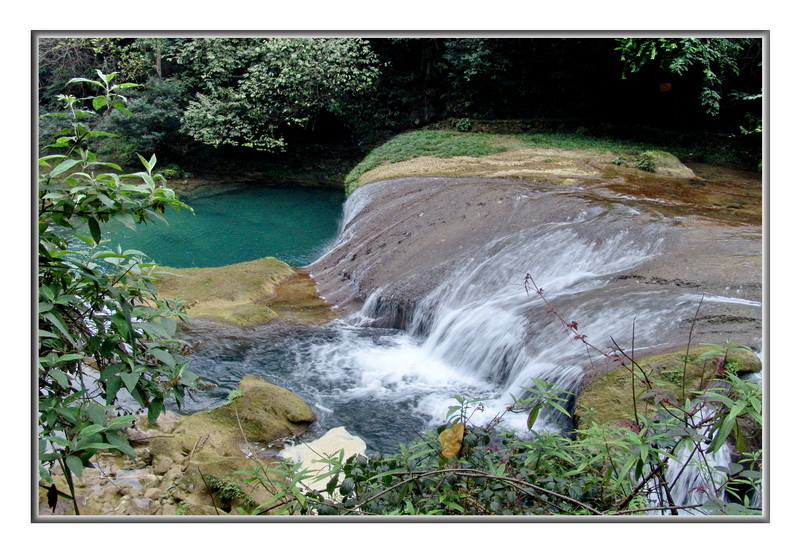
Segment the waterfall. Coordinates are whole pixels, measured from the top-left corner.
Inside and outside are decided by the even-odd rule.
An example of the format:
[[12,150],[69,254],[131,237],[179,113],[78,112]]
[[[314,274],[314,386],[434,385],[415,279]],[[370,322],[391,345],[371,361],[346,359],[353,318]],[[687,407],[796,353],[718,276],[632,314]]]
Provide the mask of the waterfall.
[[[673,259],[682,263],[689,256],[702,256],[695,242],[676,257],[676,245],[684,241],[686,218],[665,215],[623,198],[592,196],[580,187],[537,187],[507,183],[436,178],[385,181],[355,190],[346,205],[338,239],[331,250],[311,267],[338,302],[357,307],[344,317],[341,345],[327,344],[314,359],[335,360],[346,369],[349,386],[340,388],[341,395],[354,400],[375,397],[386,403],[402,399],[402,410],[420,415],[431,424],[440,423],[455,394],[482,399],[485,409],[472,415],[473,425],[485,424],[525,393],[533,378],[551,382],[558,388],[576,394],[588,369],[598,374],[617,365],[575,338],[548,306],[548,302],[566,322],[575,322],[587,341],[604,352],[615,344],[640,356],[659,349],[685,348],[691,323],[702,297],[710,313],[720,312],[719,321],[726,321],[731,310],[749,315],[760,311],[760,301],[727,295],[734,289],[725,286],[709,291],[680,278],[693,274],[688,260],[684,273],[672,271]],[[667,472],[676,504],[703,503],[705,491],[717,489],[722,475],[704,468],[730,464],[730,452],[726,444],[703,464],[688,460],[692,451],[677,452],[681,463],[671,463]],[[397,329],[386,340],[363,342],[357,329]],[[572,420],[551,421],[543,411],[535,428],[571,431]],[[505,413],[502,425],[526,434],[526,414]],[[728,238],[722,230],[716,243],[705,227],[690,238],[722,247]],[[529,273],[547,301],[523,286]],[[437,225],[442,225],[455,236],[437,235]],[[499,205],[504,207],[491,217],[483,213]],[[565,408],[574,409],[574,395]],[[737,296],[747,291],[736,285]]]
[[[440,364],[476,382],[484,382],[494,390],[484,417],[488,420],[510,403],[512,396],[521,397],[533,377],[550,381],[563,390],[576,392],[587,365],[607,363],[595,353],[589,360],[585,346],[571,337],[538,296],[526,292],[523,278],[529,273],[566,320],[579,322],[581,332],[604,349],[612,338],[627,346],[631,340],[634,319],[637,323],[637,342],[656,345],[667,329],[696,306],[697,296],[656,290],[645,293],[623,288],[615,277],[658,255],[662,248],[664,221],[655,217],[643,226],[633,221],[641,216],[624,205],[601,206],[582,203],[579,210],[556,221],[544,219],[511,232],[488,237],[485,244],[474,245],[463,259],[455,260],[440,272],[439,284],[415,303],[397,301],[397,291],[404,283],[386,283],[370,291],[360,309],[345,320],[352,326],[374,325],[399,327],[417,340],[420,356],[431,364]],[[359,212],[369,205],[370,196],[366,193],[352,195],[346,206],[338,243],[352,253],[364,248],[367,238],[358,233]],[[419,406],[435,418],[446,411],[446,399],[422,398]],[[542,195],[539,202],[563,202],[563,195]],[[513,427],[525,428],[522,414],[516,421],[505,421]],[[363,274],[371,268],[357,265],[346,271]]]

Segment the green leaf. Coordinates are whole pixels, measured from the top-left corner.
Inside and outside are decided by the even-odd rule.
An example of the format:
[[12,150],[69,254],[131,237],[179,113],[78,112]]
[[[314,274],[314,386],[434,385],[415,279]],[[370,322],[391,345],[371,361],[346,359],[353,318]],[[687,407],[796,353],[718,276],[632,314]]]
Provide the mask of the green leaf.
[[123,384],[121,379],[118,375],[114,375],[106,379],[106,404],[110,405],[114,404],[116,397],[117,393]]
[[101,240],[101,230],[98,221],[93,217],[89,217],[87,221],[91,235],[94,241],[99,244]]
[[114,208],[115,207],[115,203],[106,195],[102,193],[98,193],[97,196],[101,203],[110,208]]
[[84,468],[83,462],[77,456],[71,455],[66,457],[66,464],[70,472],[74,474],[79,478],[82,476],[82,472]]
[[76,77],[77,78],[73,78],[68,81],[68,84],[79,83],[87,83],[95,85],[98,87],[102,88],[104,87],[103,83],[89,79]]
[[112,445],[120,451],[128,456],[132,459],[136,459],[137,455],[136,451],[132,448],[130,444],[121,434],[117,433],[106,433],[106,440]]
[[120,222],[127,227],[132,230],[136,230],[136,223],[132,215],[126,212],[127,213],[121,213],[114,216],[114,220],[115,219]]
[[56,363],[66,362],[71,361],[83,360],[84,356],[83,354],[75,353],[67,354],[57,357]]
[[92,100],[92,104],[93,108],[97,111],[104,107],[108,104],[108,98],[105,96],[97,96]]
[[133,113],[128,109],[122,103],[118,101],[114,101],[113,103],[112,101],[112,106],[116,109],[128,115],[133,115]]
[[153,349],[149,351],[149,354],[166,365],[172,367],[176,365],[176,362],[173,356],[168,352],[164,350],[160,349]]
[[137,156],[145,168],[148,173],[152,171],[152,167],[148,161],[141,155],[137,153]]
[[96,434],[100,432],[105,430],[105,426],[97,424],[91,424],[86,427],[79,432],[78,437],[79,439]]
[[128,416],[118,416],[114,418],[109,422],[107,426],[108,430],[118,430],[130,427],[135,421],[136,421],[137,417],[133,415]]
[[158,398],[152,399],[148,408],[148,423],[151,425],[155,424],[158,417],[162,412],[164,407],[162,399]]
[[80,443],[80,448],[88,452],[106,450],[115,447],[111,444],[106,442],[89,442],[85,443]]
[[77,342],[70,332],[69,332],[60,318],[57,313],[51,312],[47,312],[39,316],[49,321],[61,332],[62,336],[68,340],[74,346],[78,346]]
[[91,404],[85,409],[93,423],[103,426],[104,429],[107,422],[108,415],[104,407],[98,404]]
[[540,403],[533,406],[530,411],[527,420],[527,426],[528,430],[532,430],[541,408],[541,404]]
[[[114,133],[102,131],[91,131],[86,134],[84,138],[103,137],[108,137],[115,138],[120,136]],[[109,165],[111,164],[105,163],[89,162],[88,165]]]
[[121,373],[119,376],[122,380],[126,388],[129,392],[133,393],[138,382],[140,378],[140,374],[126,373]]
[[61,387],[65,388],[69,388],[69,380],[67,376],[62,371],[57,368],[50,368],[49,374]]
[[66,159],[57,165],[50,173],[50,177],[54,177],[59,175],[67,171],[73,167],[81,162],[81,160],[71,159]]

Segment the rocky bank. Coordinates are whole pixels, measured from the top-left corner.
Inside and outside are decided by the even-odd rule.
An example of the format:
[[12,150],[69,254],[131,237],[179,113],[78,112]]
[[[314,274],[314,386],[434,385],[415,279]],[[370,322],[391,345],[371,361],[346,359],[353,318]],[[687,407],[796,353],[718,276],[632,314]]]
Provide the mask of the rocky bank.
[[[249,484],[239,472],[262,471],[264,476],[271,477],[275,454],[287,443],[291,444],[317,419],[310,407],[290,391],[248,375],[223,405],[182,417],[170,412],[162,413],[153,426],[148,426],[144,417],[129,432],[129,438],[137,454],[136,460],[120,454],[105,453],[93,459],[94,468],[85,469],[75,486],[81,516],[170,516],[189,515],[200,516],[248,513],[270,498],[276,492],[264,480]],[[72,502],[59,496],[55,509],[49,506],[45,488],[40,488],[38,517],[74,515]],[[68,490],[62,474],[57,471],[54,475],[56,486],[63,491]]]

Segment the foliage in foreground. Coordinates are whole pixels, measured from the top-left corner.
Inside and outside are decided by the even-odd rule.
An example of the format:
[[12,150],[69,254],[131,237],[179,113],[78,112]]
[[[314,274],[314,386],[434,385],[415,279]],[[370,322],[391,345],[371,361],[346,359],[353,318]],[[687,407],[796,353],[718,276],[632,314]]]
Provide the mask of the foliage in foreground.
[[[300,464],[283,466],[284,481],[265,478],[262,471],[244,472],[246,481],[281,487],[271,500],[253,509],[249,513],[341,515],[620,515],[761,515],[762,450],[749,451],[742,438],[741,425],[746,419],[761,427],[762,393],[760,384],[741,378],[726,361],[728,355],[747,347],[727,343],[707,356],[717,369],[716,378],[681,401],[666,393],[629,357],[632,385],[641,381],[646,389],[639,395],[635,421],[626,426],[592,424],[569,437],[542,429],[535,423],[541,414],[546,421],[562,408],[569,394],[537,379],[506,411],[528,411],[529,437],[501,427],[503,413],[484,426],[470,424],[471,415],[484,408],[480,400],[470,401],[457,396],[446,424],[392,455],[321,457],[328,469],[322,475],[302,469]],[[730,440],[738,446],[739,458],[733,463],[725,454]],[[683,474],[694,476],[687,483],[681,479]]]
[[[98,72],[99,80],[72,79],[98,91],[87,98],[60,95],[63,111],[45,115],[68,123],[45,148],[56,153],[39,158],[38,217],[38,410],[39,476],[53,506],[60,495],[70,499],[79,514],[73,491],[73,476],[80,476],[94,454],[110,450],[136,457],[124,431],[136,420],[135,409],[146,410],[149,421],[155,421],[170,395],[181,401],[186,390],[198,380],[178,358],[186,345],[173,338],[177,319],[185,319],[184,302],[160,299],[154,284],[158,274],[140,251],[109,250],[102,240],[102,225],[114,217],[130,226],[161,218],[165,207],[188,209],[153,171],[157,158],[141,159],[145,171],[123,175],[119,166],[98,160],[88,146],[92,139],[108,134],[96,129],[103,118],[116,110],[127,112],[121,90],[135,85],[114,84],[115,75]],[[63,471],[70,493],[58,489],[51,476],[57,466]]]

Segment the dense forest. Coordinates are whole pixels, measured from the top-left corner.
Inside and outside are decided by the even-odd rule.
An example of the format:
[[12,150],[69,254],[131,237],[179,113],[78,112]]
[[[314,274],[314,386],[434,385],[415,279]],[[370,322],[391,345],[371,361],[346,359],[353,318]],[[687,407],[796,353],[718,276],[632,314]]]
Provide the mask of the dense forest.
[[[434,125],[468,126],[474,120],[514,121],[526,131],[553,130],[679,143],[712,144],[752,163],[761,157],[762,38],[321,38],[105,38],[42,38],[39,42],[39,111],[50,112],[58,94],[86,95],[86,84],[67,82],[74,77],[94,78],[96,70],[119,73],[118,81],[147,85],[127,90],[127,107],[136,117],[120,111],[103,123],[101,130],[125,137],[105,140],[99,151],[125,162],[137,163],[135,153],[158,153],[162,168],[191,171],[226,171],[232,159],[257,166],[311,154],[357,160],[370,148],[399,132]],[[45,137],[57,122],[44,122],[40,131]]]

